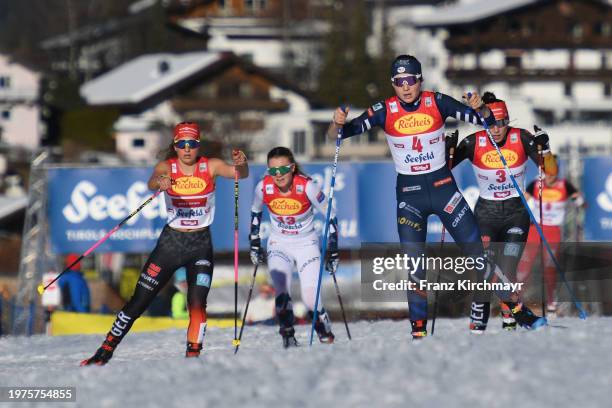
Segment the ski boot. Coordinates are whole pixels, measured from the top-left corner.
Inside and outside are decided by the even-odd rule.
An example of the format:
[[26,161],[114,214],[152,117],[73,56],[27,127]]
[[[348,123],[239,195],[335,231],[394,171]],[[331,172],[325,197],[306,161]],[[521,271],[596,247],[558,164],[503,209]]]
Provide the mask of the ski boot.
[[202,349],[202,344],[200,343],[193,343],[187,342],[186,352],[185,357],[188,358],[196,358],[200,356],[200,353]]
[[508,331],[516,331],[517,323],[508,305],[504,302],[500,302],[500,311],[502,318],[502,329]]
[[280,327],[279,332],[282,337],[283,344],[283,348],[297,347],[298,343],[295,337],[295,331],[293,326],[295,322],[295,319],[292,307],[292,302],[288,293],[280,293],[275,300],[275,308]]
[[299,345],[297,341],[294,336],[295,336],[295,332],[294,328],[291,326],[289,327],[281,327],[279,330],[280,335],[281,333],[283,348],[286,348],[285,349],[293,347],[298,347]]
[[516,321],[520,326],[529,330],[534,330],[540,327],[548,325],[546,318],[535,315],[528,307],[521,303],[505,302],[511,311],[512,315]]
[[[314,325],[315,330],[317,333],[320,343],[331,344],[334,342],[335,337],[331,330],[331,325],[329,317],[325,309],[322,309],[318,316],[317,320]],[[308,314],[311,320],[314,316],[313,312],[309,310]]]
[[484,334],[486,329],[489,317],[490,311],[490,302],[474,302],[474,300],[471,304],[470,319],[470,329],[471,333],[476,334]]
[[427,321],[428,320],[425,319],[421,320],[411,320],[412,333],[411,331],[411,333],[413,340],[420,340],[427,336],[427,331],[426,329],[427,325]]
[[108,334],[107,337],[101,346],[92,357],[81,361],[80,366],[93,365],[103,365],[107,364],[112,357],[113,353],[115,349],[118,344],[118,342],[114,336]]

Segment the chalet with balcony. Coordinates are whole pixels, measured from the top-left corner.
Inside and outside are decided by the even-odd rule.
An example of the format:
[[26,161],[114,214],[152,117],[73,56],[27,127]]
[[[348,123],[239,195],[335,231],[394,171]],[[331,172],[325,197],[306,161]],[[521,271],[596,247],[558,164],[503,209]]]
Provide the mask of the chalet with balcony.
[[220,154],[222,147],[230,146],[244,148],[255,160],[263,160],[268,150],[278,144],[291,147],[298,158],[311,158],[314,152],[313,127],[311,120],[311,109],[318,106],[312,98],[283,80],[229,52],[194,52],[181,54],[152,54],[139,57],[83,85],[80,92],[90,106],[111,106],[119,108],[124,115],[115,123],[116,151],[125,159],[131,161],[154,161],[156,153],[171,142],[171,130],[176,123],[186,120],[200,123],[210,154]]

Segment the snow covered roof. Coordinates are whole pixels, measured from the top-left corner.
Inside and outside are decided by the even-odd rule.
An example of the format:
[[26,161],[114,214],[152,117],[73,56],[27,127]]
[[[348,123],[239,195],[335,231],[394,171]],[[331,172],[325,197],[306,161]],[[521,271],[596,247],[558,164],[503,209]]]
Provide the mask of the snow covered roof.
[[209,35],[214,36],[220,35],[230,38],[244,38],[248,39],[273,38],[282,39],[285,34],[291,37],[308,38],[316,38],[320,37],[329,31],[329,23],[319,20],[299,22],[294,22],[284,31],[282,26],[278,20],[269,18],[241,17],[192,17],[178,20],[177,25],[183,28],[200,34],[205,32]]
[[165,53],[144,55],[128,62],[91,81],[84,84],[80,89],[81,96],[91,105],[136,104],[206,68],[219,61],[223,57],[221,52],[192,52],[191,53],[175,54]]
[[536,3],[541,0],[514,0],[510,1],[506,0],[462,0],[452,5],[432,9],[432,14],[411,19],[407,22],[418,27],[429,26],[441,26],[471,23],[477,21],[522,7]]

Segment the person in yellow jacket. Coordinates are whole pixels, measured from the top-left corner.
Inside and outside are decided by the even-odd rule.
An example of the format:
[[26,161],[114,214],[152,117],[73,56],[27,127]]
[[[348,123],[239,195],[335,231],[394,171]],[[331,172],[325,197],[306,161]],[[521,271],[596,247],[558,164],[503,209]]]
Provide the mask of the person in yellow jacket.
[[173,295],[171,303],[171,310],[173,319],[189,319],[189,313],[187,309],[186,298],[187,287],[186,274],[186,269],[183,267],[180,268],[175,271],[175,281],[174,285],[178,291]]

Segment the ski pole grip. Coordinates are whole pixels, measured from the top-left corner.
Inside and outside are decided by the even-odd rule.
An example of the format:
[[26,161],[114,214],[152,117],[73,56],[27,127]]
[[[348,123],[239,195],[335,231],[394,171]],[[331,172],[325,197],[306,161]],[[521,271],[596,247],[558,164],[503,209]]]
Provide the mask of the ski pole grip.
[[[343,128],[344,127],[340,126],[337,131],[337,145],[338,147],[341,139],[342,139],[343,133]],[[340,107],[341,111],[342,110],[345,114],[347,110],[347,106],[345,104],[341,104]]]

